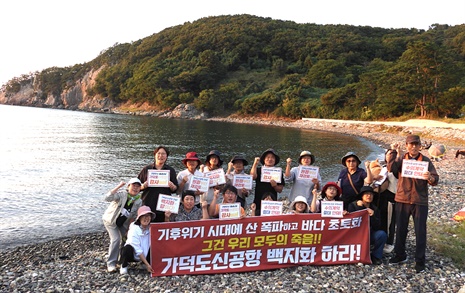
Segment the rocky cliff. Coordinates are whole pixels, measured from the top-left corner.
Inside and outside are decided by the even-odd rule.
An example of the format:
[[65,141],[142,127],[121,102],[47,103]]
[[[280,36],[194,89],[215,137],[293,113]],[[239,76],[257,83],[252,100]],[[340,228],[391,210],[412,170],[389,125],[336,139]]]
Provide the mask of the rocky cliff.
[[64,91],[60,95],[44,94],[41,90],[36,78],[32,78],[30,82],[22,84],[20,90],[14,94],[7,94],[4,92],[0,92],[0,103],[4,104],[54,108],[89,111],[96,112],[104,112],[118,106],[108,98],[98,96],[90,96],[87,90],[94,86],[96,77],[103,67],[96,70],[92,70],[85,74],[83,78],[77,81],[73,84],[68,85]]
[[103,67],[96,70],[92,70],[85,74],[83,78],[77,81],[73,84],[69,84],[63,92],[58,95],[49,94],[45,94],[40,90],[40,86],[34,77],[30,82],[26,82],[22,83],[20,90],[13,94],[0,91],[0,104],[53,108],[61,109],[78,110],[93,112],[104,112],[126,114],[154,116],[168,118],[201,119],[207,118],[206,113],[200,112],[191,104],[181,104],[171,111],[167,110],[161,110],[146,103],[138,104],[129,103],[119,104],[106,97],[102,97],[98,95],[94,96],[88,95],[89,91],[95,84],[95,79]]

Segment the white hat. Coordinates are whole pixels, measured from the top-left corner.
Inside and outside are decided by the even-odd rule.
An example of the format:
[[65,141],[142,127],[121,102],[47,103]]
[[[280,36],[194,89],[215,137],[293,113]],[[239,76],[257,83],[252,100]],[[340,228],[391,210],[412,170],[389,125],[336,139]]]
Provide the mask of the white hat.
[[312,165],[315,161],[315,156],[309,151],[302,151],[299,157],[299,164],[301,164],[302,158],[305,156],[309,156],[311,158],[311,162],[310,165]]
[[297,196],[293,202],[291,203],[290,208],[291,210],[295,210],[295,207],[296,203],[301,202],[305,203],[306,205],[305,213],[307,213],[309,212],[309,208],[307,200],[304,196]]
[[135,183],[139,183],[137,184],[142,185],[141,181],[137,178],[132,178],[128,181],[128,185]]

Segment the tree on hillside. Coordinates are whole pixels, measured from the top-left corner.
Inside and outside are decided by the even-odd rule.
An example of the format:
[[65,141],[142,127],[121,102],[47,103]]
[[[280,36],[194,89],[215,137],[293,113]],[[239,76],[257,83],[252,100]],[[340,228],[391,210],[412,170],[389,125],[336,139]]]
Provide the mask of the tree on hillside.
[[[50,68],[34,75],[26,84],[35,86],[42,99],[50,95],[57,97],[91,71],[99,71],[93,87],[88,89],[87,95],[109,98],[117,104],[128,101],[135,103],[148,103],[160,109],[172,109],[181,103],[191,103],[212,115],[226,115],[236,111],[252,115],[264,113],[295,118],[303,116],[310,117],[363,119],[383,119],[406,115],[435,116],[458,115],[455,110],[461,108],[461,89],[465,88],[465,25],[452,26],[435,24],[426,31],[415,29],[388,29],[365,26],[301,24],[243,14],[209,17],[169,28],[137,41],[125,44],[116,44],[105,50],[95,59],[87,63],[65,68]],[[2,89],[9,95],[21,94],[22,82],[14,80]]]
[[419,107],[420,111],[420,117],[427,118],[428,110],[436,103],[441,86],[441,78],[444,74],[443,69],[443,53],[440,47],[436,43],[425,41],[417,41],[408,45],[408,49],[402,55],[398,63],[398,74],[402,76],[404,80],[404,86],[409,91],[409,95],[415,99],[415,105]]

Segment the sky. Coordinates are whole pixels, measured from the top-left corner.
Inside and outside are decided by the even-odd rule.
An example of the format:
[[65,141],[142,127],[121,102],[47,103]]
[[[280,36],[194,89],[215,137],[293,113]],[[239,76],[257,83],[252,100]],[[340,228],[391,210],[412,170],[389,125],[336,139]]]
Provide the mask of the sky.
[[387,1],[365,0],[232,0],[134,0],[130,1],[110,0],[1,0],[0,5],[0,86],[15,77],[55,66],[62,67],[88,62],[97,57],[100,52],[118,43],[126,43],[138,40],[161,31],[166,28],[197,20],[204,17],[224,15],[247,14],[276,19],[293,21],[297,23],[336,24],[390,28],[414,28],[427,30],[433,23],[453,25],[465,24],[465,1],[461,0],[395,0]]

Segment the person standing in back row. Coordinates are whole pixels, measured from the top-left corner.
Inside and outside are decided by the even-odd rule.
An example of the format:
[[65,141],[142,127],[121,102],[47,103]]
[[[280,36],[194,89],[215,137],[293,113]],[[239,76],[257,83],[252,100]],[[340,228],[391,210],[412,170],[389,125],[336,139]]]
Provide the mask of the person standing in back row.
[[[154,151],[154,163],[148,165],[143,168],[139,174],[138,177],[143,184],[141,189],[143,192],[142,196],[143,204],[150,207],[151,211],[155,211],[155,217],[152,218],[152,222],[165,222],[165,213],[160,211],[156,211],[157,202],[160,194],[170,195],[176,191],[178,187],[178,183],[177,179],[176,172],[172,167],[166,164],[167,159],[169,155],[169,150],[163,146],[158,146]],[[148,187],[148,169],[164,170],[169,171],[169,178],[168,187]]]
[[[193,176],[203,177],[203,173],[198,170],[198,167],[202,164],[198,157],[196,152],[188,152],[182,162],[187,168],[178,173],[177,176],[178,187],[177,192],[178,196],[182,196],[184,192],[188,190],[190,184]],[[199,209],[201,208],[200,199],[201,192],[197,189],[195,192],[195,203]]]
[[[248,165],[248,162],[243,156],[239,155],[235,155],[228,164],[228,168],[226,174],[226,179],[227,183],[232,185],[234,181],[234,176],[237,175],[244,175],[245,173],[244,167]],[[247,205],[246,203],[246,199],[249,195],[249,191],[245,188],[240,188],[242,189],[238,189],[238,191],[237,202],[241,202],[241,207],[245,209]]]
[[[250,172],[250,174],[256,182],[254,201],[256,209],[254,214],[259,217],[261,210],[261,203],[262,195],[267,192],[270,192],[274,201],[276,201],[278,197],[278,193],[282,192],[285,185],[284,176],[281,171],[281,182],[279,183],[272,179],[268,182],[261,179],[262,171],[263,167],[275,167],[279,162],[280,158],[274,150],[270,148],[263,152],[261,156],[254,159],[254,162]],[[257,167],[259,162],[264,166],[262,167]]]
[[345,167],[341,171],[338,178],[338,184],[342,191],[341,199],[344,203],[344,210],[347,210],[348,205],[352,202],[357,199],[361,189],[365,185],[369,185],[373,181],[371,172],[369,167],[370,161],[365,161],[366,171],[358,166],[362,163],[358,156],[353,152],[347,152],[341,160],[342,165]]
[[311,203],[313,198],[313,194],[312,193],[313,189],[320,190],[320,186],[321,178],[319,170],[314,178],[299,178],[299,169],[303,166],[311,166],[315,161],[315,156],[309,151],[302,151],[300,155],[298,160],[299,166],[291,168],[292,159],[288,158],[286,161],[286,167],[284,177],[287,183],[293,183],[289,196],[289,201],[292,202],[296,199],[297,196],[303,196],[307,198],[307,202]]
[[[220,159],[221,153],[217,150],[211,150],[207,156],[206,157],[205,163],[204,165],[200,165],[199,169],[204,175],[205,177],[205,173],[219,169],[221,169],[223,164],[223,160]],[[207,194],[206,192],[206,197],[205,199],[209,205],[213,201],[215,188],[216,189],[222,189],[224,185],[216,185],[218,186],[213,186],[209,187]]]
[[[420,153],[421,147],[421,141],[419,135],[408,135],[406,139],[406,148],[407,152],[404,156],[401,152],[399,144],[395,143],[391,145],[391,149],[396,150],[397,154],[390,157],[387,162],[388,170],[394,174],[398,179],[397,188],[397,192],[395,196],[396,206],[395,204],[396,222],[397,228],[396,232],[394,252],[395,256],[390,259],[390,263],[396,264],[406,262],[407,258],[405,249],[408,230],[409,219],[412,215],[414,224],[416,242],[415,263],[415,269],[417,273],[425,270],[426,266],[425,264],[426,260],[425,254],[426,250],[427,226],[428,206],[428,184],[434,186],[438,184],[439,180],[439,176],[435,168],[430,159]],[[403,171],[408,160],[427,163],[427,167],[421,175],[421,178],[417,178],[407,177]]]

